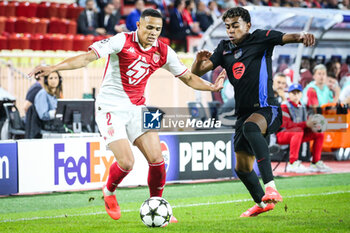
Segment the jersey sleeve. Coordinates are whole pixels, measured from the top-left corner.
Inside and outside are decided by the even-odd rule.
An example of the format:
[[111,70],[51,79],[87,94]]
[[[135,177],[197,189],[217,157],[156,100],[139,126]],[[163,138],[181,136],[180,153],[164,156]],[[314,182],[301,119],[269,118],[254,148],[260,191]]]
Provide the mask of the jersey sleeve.
[[283,41],[282,40],[283,36],[285,33],[279,31],[273,30],[257,30],[255,31],[256,35],[256,39],[259,40],[264,43],[272,45],[284,45]]
[[98,58],[105,57],[112,53],[119,53],[122,49],[125,43],[126,39],[126,37],[124,33],[118,33],[117,35],[113,36],[113,37],[98,41],[89,46],[89,50],[93,50]]
[[180,61],[177,55],[174,50],[167,46],[168,51],[167,54],[167,60],[163,67],[165,69],[172,73],[175,77],[179,77],[185,74],[188,70],[186,66]]
[[223,47],[223,41],[221,41],[214,51],[214,52],[210,58],[209,59],[213,64],[213,70],[218,66],[222,64],[223,50],[224,50]]

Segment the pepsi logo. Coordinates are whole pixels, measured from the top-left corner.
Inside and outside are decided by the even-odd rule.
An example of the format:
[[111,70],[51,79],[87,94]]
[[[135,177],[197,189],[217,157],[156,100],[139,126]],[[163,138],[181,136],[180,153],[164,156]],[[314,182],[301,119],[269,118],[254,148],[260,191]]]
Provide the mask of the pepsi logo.
[[164,141],[160,141],[162,155],[164,159],[166,172],[167,172],[169,167],[170,167],[170,153],[168,145]]
[[234,64],[232,68],[234,78],[239,80],[243,75],[245,71],[245,66],[242,62],[238,62]]

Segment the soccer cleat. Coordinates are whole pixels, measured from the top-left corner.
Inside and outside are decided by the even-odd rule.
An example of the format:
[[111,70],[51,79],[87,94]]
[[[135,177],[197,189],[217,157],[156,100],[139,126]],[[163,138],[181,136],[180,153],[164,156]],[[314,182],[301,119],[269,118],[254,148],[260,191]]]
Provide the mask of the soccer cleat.
[[304,165],[302,165],[300,160],[298,160],[296,161],[292,164],[288,162],[288,164],[286,168],[286,172],[297,173],[305,173],[309,171],[308,167],[307,169]]
[[253,217],[265,212],[269,211],[274,209],[275,204],[271,203],[270,203],[264,208],[263,208],[257,205],[257,204],[255,205],[251,208],[246,211],[247,212],[242,213],[240,217]]
[[265,195],[263,196],[262,201],[266,203],[273,203],[282,202],[282,197],[278,192],[278,191],[271,187],[267,187],[265,191]]
[[333,170],[322,162],[324,161],[322,161],[321,160],[316,163],[311,163],[310,167],[310,171],[313,172],[330,172]]
[[106,211],[111,218],[115,220],[118,220],[121,216],[121,212],[120,207],[116,199],[116,195],[106,195],[104,191],[105,185],[102,188],[104,198],[105,206]]
[[172,215],[170,219],[169,223],[178,223],[178,220]]

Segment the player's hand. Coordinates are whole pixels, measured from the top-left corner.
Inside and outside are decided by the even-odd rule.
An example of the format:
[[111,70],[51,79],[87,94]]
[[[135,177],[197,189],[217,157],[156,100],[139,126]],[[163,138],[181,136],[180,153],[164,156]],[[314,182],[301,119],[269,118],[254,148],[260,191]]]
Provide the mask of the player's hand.
[[52,66],[38,66],[34,68],[28,75],[30,77],[34,76],[34,78],[38,78],[48,76],[52,71],[53,73],[53,69]]
[[307,119],[309,120],[306,121],[306,125],[308,128],[312,128],[316,126],[317,125],[317,121],[311,119],[313,118],[311,117]]
[[301,32],[300,35],[300,39],[304,45],[304,46],[308,47],[309,46],[313,46],[315,43],[315,38],[313,34],[305,32]]
[[226,70],[224,69],[218,76],[215,82],[213,87],[213,91],[219,91],[223,88],[223,84],[226,77]]
[[209,59],[211,57],[212,53],[206,50],[202,50],[198,52],[196,56],[196,60],[199,61],[205,61]]

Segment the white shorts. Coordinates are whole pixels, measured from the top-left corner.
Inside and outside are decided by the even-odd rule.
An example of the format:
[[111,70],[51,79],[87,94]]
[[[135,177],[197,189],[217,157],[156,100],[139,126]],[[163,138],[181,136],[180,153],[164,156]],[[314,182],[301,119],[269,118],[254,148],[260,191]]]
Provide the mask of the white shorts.
[[140,136],[146,132],[146,130],[143,130],[142,115],[142,108],[145,106],[131,106],[123,107],[117,110],[107,111],[111,109],[111,108],[100,106],[96,104],[96,122],[98,126],[100,132],[107,144],[120,139],[129,139],[132,144]]

